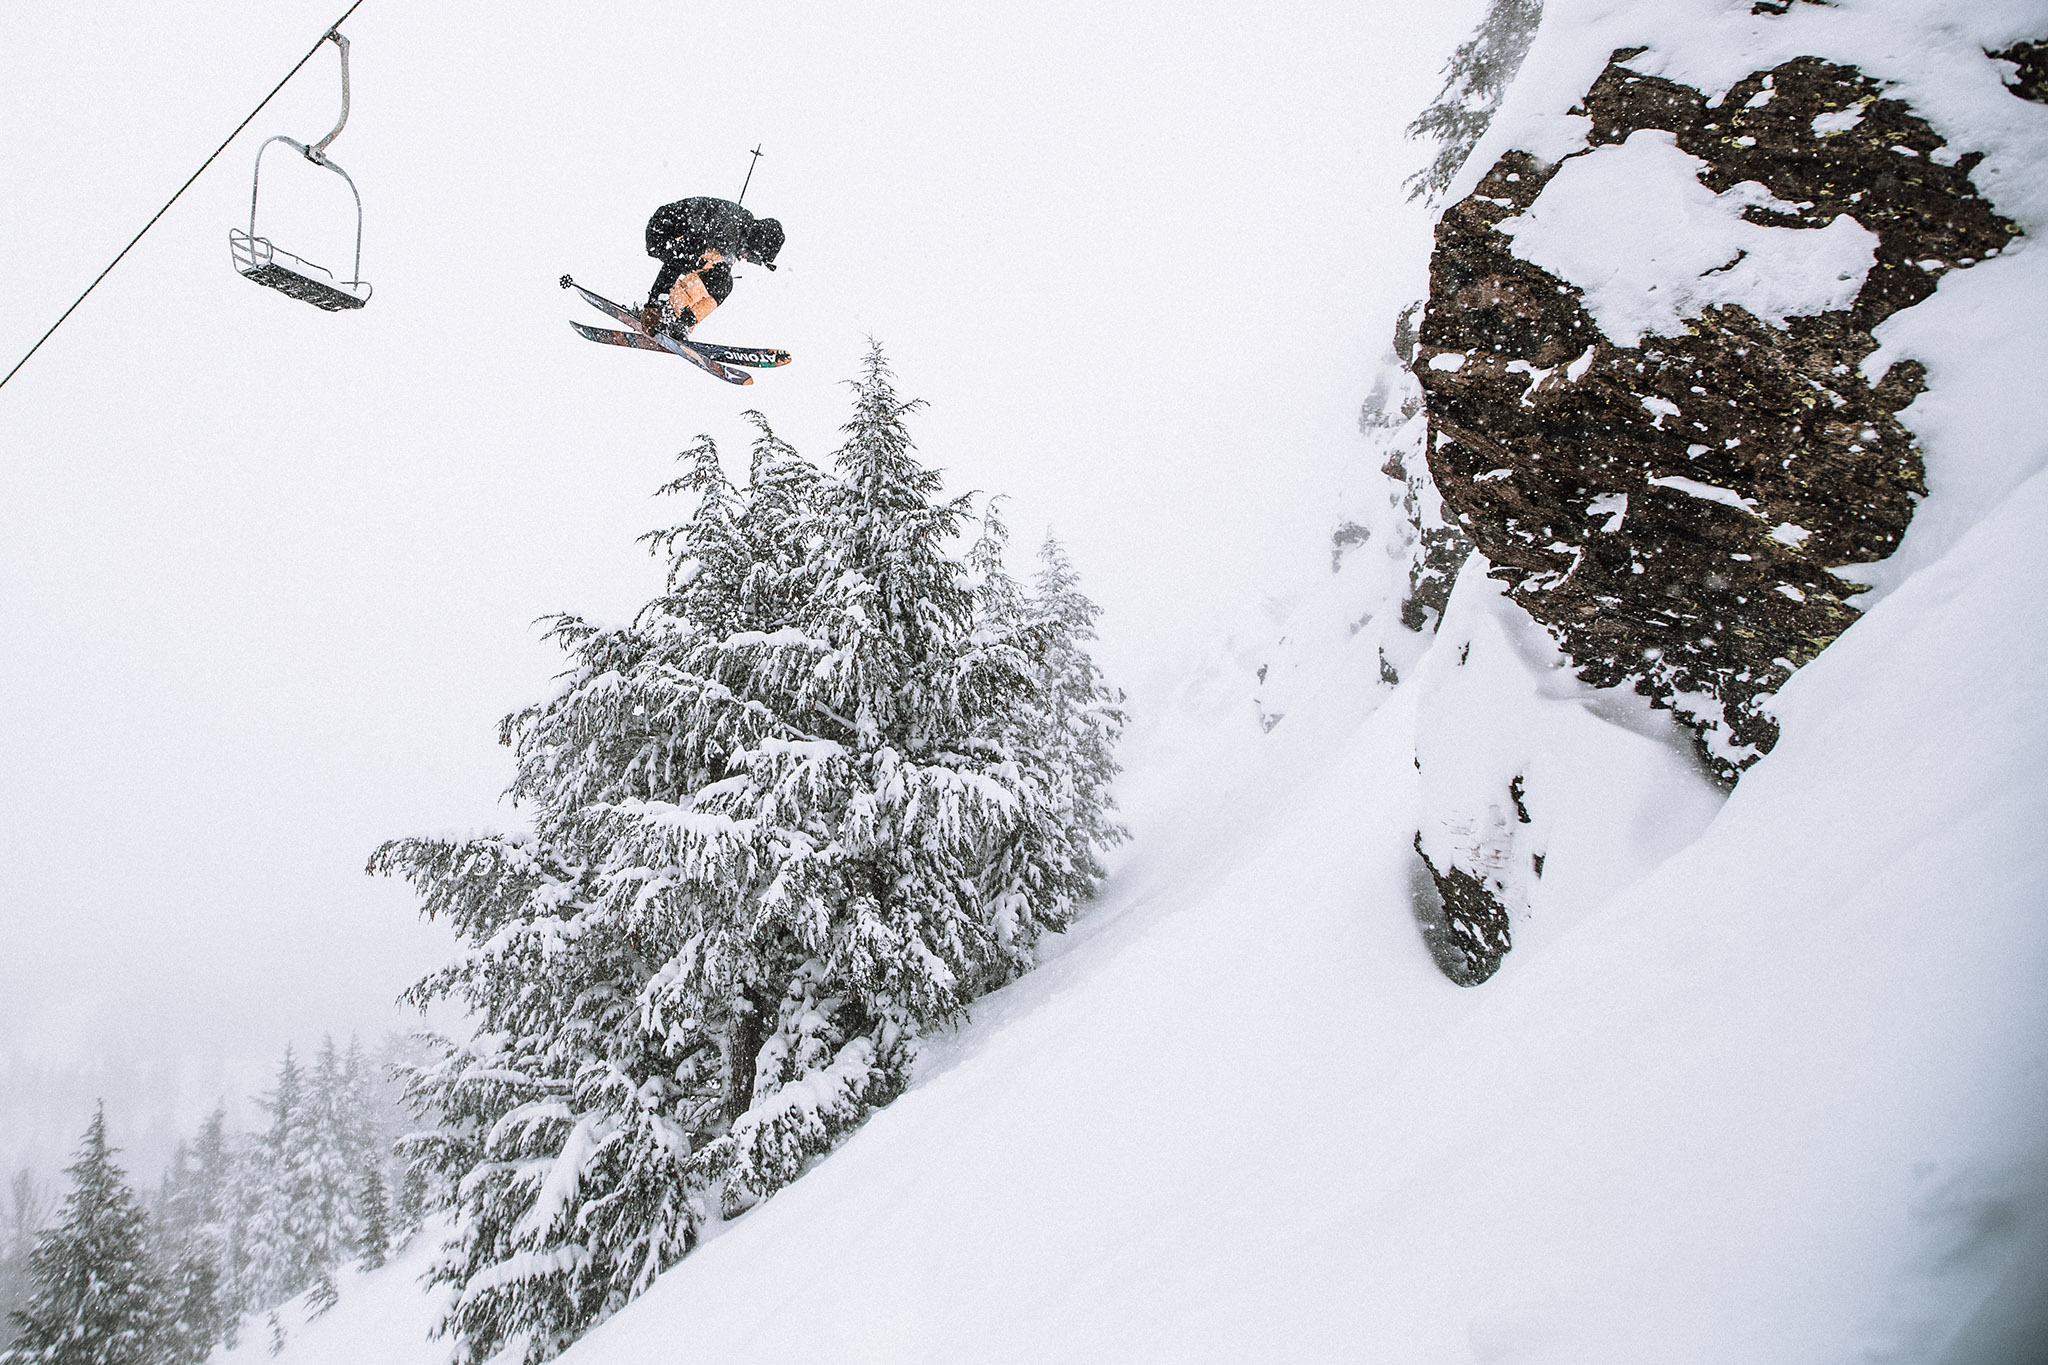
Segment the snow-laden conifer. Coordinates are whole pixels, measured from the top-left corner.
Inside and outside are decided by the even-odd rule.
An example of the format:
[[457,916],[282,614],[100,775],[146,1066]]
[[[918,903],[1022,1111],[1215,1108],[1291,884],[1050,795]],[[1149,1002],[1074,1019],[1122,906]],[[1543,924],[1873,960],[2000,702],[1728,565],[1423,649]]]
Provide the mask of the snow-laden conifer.
[[25,1167],[10,1175],[5,1206],[0,1208],[0,1350],[12,1343],[16,1331],[10,1314],[26,1302],[31,1288],[28,1273],[28,1260],[55,1205],[55,1198],[47,1184]]
[[1473,35],[1457,48],[1445,66],[1445,83],[1436,98],[1406,129],[1410,137],[1429,137],[1438,147],[1429,164],[1406,179],[1411,199],[1426,196],[1433,201],[1447,190],[1491,122],[1534,39],[1542,13],[1542,0],[1490,0]]
[[353,1042],[345,1061],[330,1036],[323,1038],[310,1078],[307,1097],[311,1114],[306,1155],[307,1190],[313,1201],[305,1220],[309,1241],[305,1253],[316,1296],[315,1309],[320,1312],[333,1305],[335,1291],[332,1272],[352,1258],[361,1234],[357,1195],[362,1150],[367,1144],[367,1101],[362,1089],[360,1050]]
[[305,1073],[291,1047],[287,1046],[273,1088],[256,1102],[269,1115],[269,1124],[252,1145],[250,1177],[244,1186],[248,1298],[251,1308],[272,1307],[306,1290],[322,1268],[321,1251],[325,1238],[319,1222],[323,1199],[323,1170],[319,1136],[320,1116]]
[[366,1165],[358,1193],[357,1206],[361,1227],[358,1249],[358,1263],[365,1269],[376,1269],[385,1264],[391,1250],[390,1215],[383,1174],[379,1163],[372,1162]]
[[0,1365],[155,1365],[160,1358],[157,1327],[166,1289],[150,1253],[146,1216],[108,1147],[103,1111],[96,1111],[73,1164],[67,1169],[73,1183],[56,1224],[42,1233],[27,1263],[33,1291],[26,1305],[10,1314],[17,1333],[13,1344],[0,1355]]
[[221,1300],[218,1266],[203,1247],[192,1246],[181,1249],[167,1249],[159,1258],[162,1291],[154,1318],[155,1359],[161,1365],[200,1365],[227,1335],[228,1310]]
[[166,1281],[166,1353],[172,1360],[203,1360],[215,1345],[234,1336],[233,1325],[241,1309],[234,1254],[237,1236],[233,1166],[224,1106],[218,1106],[203,1123],[192,1144],[180,1143],[162,1184],[155,1224],[155,1253]]
[[1079,577],[1060,542],[1048,534],[1041,547],[1028,603],[1035,632],[1032,662],[1041,691],[1034,718],[1037,727],[1029,747],[1048,776],[1047,810],[1020,832],[1020,844],[1035,848],[1044,872],[1033,900],[1048,929],[1066,929],[1072,914],[1104,874],[1099,853],[1128,837],[1117,819],[1110,785],[1120,769],[1114,754],[1126,722],[1123,692],[1106,684],[1090,650],[1101,609],[1080,590]]
[[[806,462],[759,419],[746,484],[733,486],[709,437],[683,453],[684,472],[667,490],[694,499],[687,519],[648,538],[669,565],[664,591],[624,626],[557,617],[548,632],[570,659],[554,694],[503,723],[519,767],[511,792],[532,823],[524,834],[393,842],[377,852],[371,869],[406,876],[468,946],[461,959],[413,989],[415,1003],[451,998],[468,1008],[475,1030],[411,1073],[410,1094],[436,1121],[405,1148],[454,1192],[457,1234],[435,1274],[455,1292],[444,1326],[472,1362],[512,1349],[531,1362],[549,1358],[687,1251],[703,1218],[730,1214],[788,1182],[905,1083],[915,1038],[1024,966],[1037,932],[1063,923],[1096,863],[1074,853],[1114,828],[1079,817],[1101,782],[1065,773],[1071,669],[1055,642],[1078,648],[1085,634],[1018,609],[996,623],[985,565],[974,575],[950,549],[969,513],[916,458],[886,362],[873,350],[854,384],[854,413],[829,473]],[[1069,846],[1027,823],[1076,817]]]

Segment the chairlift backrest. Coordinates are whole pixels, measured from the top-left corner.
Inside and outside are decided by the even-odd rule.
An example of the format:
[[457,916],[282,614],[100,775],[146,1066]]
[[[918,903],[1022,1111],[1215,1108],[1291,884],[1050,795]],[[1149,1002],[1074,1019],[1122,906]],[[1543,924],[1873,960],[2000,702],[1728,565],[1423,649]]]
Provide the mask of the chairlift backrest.
[[[235,267],[242,276],[329,311],[361,308],[371,298],[371,286],[361,279],[362,206],[359,192],[345,170],[326,156],[326,148],[341,133],[349,115],[348,40],[337,31],[326,36],[337,44],[341,56],[342,106],[337,124],[322,140],[309,145],[281,135],[268,138],[259,148],[252,178],[251,211],[248,232],[230,229],[231,256]],[[314,164],[335,172],[348,184],[356,204],[357,224],[353,278],[343,282],[323,267],[280,249],[257,233],[257,213],[262,159],[270,144],[284,142]]]

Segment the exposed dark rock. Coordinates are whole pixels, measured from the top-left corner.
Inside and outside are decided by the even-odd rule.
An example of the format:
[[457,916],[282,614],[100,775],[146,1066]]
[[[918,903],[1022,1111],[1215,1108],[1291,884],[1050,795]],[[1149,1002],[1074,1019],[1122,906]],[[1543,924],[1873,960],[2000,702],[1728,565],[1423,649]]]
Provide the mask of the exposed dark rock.
[[1341,570],[1345,556],[1349,551],[1367,543],[1371,536],[1370,529],[1349,519],[1340,522],[1331,534],[1331,571],[1335,573]]
[[[1377,429],[1394,429],[1403,425],[1421,410],[1421,395],[1399,370],[1391,372],[1384,366],[1375,376],[1374,383],[1361,407],[1359,423],[1360,432],[1370,435]],[[1424,306],[1424,300],[1416,300],[1397,316],[1389,354],[1390,359],[1402,368],[1412,366],[1417,345],[1416,322]],[[1398,386],[1394,381],[1397,375],[1403,379]]]
[[[1620,51],[1584,98],[1595,149],[1658,128],[1703,164],[1700,181],[1715,193],[1755,180],[1790,208],[1744,212],[1763,226],[1818,229],[1846,213],[1877,237],[1876,262],[1851,306],[1774,326],[1737,307],[1712,307],[1676,337],[1645,336],[1638,347],[1619,346],[1600,332],[1576,287],[1515,256],[1498,224],[1527,210],[1559,168],[1511,151],[1440,221],[1416,372],[1427,392],[1430,467],[1447,516],[1472,538],[1517,602],[1551,630],[1589,684],[1628,684],[1688,720],[1714,768],[1730,781],[1776,741],[1767,698],[1853,621],[1856,585],[1829,570],[1891,555],[1924,488],[1920,456],[1896,416],[1923,388],[1918,363],[1898,363],[1872,385],[1857,367],[1875,348],[1871,327],[1931,294],[1941,274],[1997,253],[2020,231],[1978,196],[1968,177],[1978,153],[1953,158],[1926,122],[1854,69],[1805,57],[1748,77],[1712,108],[1698,90],[1627,70]],[[1734,494],[1719,503],[1653,479],[1676,479]],[[1457,370],[1430,368],[1446,352],[1465,357]]]
[[2040,103],[2048,103],[2048,40],[2019,43],[2000,51],[1987,54],[1992,57],[2013,63],[2019,68],[2016,74],[2005,82],[2008,89],[2021,98]]
[[1424,851],[1420,833],[1413,840],[1416,853],[1436,893],[1434,906],[1426,895],[1416,895],[1416,914],[1427,948],[1448,979],[1461,986],[1478,986],[1496,973],[1510,946],[1509,917],[1505,907],[1476,876],[1455,865],[1442,872]]
[[1419,342],[1417,324],[1426,304],[1426,300],[1418,299],[1402,310],[1396,318],[1391,347],[1402,366],[1412,367]]
[[1380,471],[1403,485],[1401,511],[1408,524],[1415,528],[1417,547],[1409,565],[1407,589],[1398,614],[1403,627],[1418,634],[1431,631],[1441,619],[1458,572],[1474,549],[1472,539],[1458,526],[1447,519],[1449,508],[1442,506],[1431,481],[1426,459],[1414,459],[1414,469],[1401,451],[1394,452]]

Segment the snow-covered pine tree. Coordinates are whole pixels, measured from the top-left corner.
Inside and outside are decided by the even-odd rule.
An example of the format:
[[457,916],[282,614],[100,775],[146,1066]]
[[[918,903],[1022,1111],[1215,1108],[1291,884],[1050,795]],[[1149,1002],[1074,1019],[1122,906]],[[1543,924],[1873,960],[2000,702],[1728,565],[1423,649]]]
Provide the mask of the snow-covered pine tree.
[[220,1299],[218,1267],[202,1245],[189,1245],[181,1249],[167,1245],[158,1259],[163,1290],[155,1316],[155,1361],[160,1365],[200,1365],[227,1336],[228,1312]]
[[371,1161],[366,1163],[357,1196],[357,1207],[361,1230],[358,1242],[358,1262],[364,1269],[377,1269],[386,1263],[391,1247],[388,1206],[385,1184],[380,1163]]
[[170,1226],[166,1232],[175,1249],[174,1258],[202,1257],[212,1265],[215,1305],[220,1315],[222,1341],[233,1346],[240,1316],[248,1307],[246,1231],[238,1182],[248,1171],[248,1161],[238,1154],[235,1136],[228,1131],[226,1107],[223,1101],[203,1121],[191,1145],[191,1161],[182,1184],[170,1202]]
[[428,1168],[421,1163],[407,1158],[401,1153],[398,1188],[391,1205],[392,1214],[393,1246],[402,1248],[421,1230],[430,1205]]
[[[760,420],[746,487],[733,488],[708,437],[683,454],[686,471],[669,490],[695,495],[691,516],[651,540],[670,559],[666,590],[625,627],[560,616],[549,631],[571,660],[554,695],[503,724],[520,766],[512,790],[533,831],[458,841],[398,840],[374,854],[371,870],[405,876],[468,944],[461,961],[414,987],[416,1004],[453,998],[469,1008],[476,1031],[412,1072],[409,1092],[438,1122],[406,1147],[456,1193],[457,1233],[435,1276],[460,1291],[444,1324],[471,1362],[510,1351],[541,1362],[626,1301],[684,1253],[714,1204],[731,1212],[787,1182],[903,1084],[913,1038],[1019,967],[987,890],[1018,823],[1055,807],[1027,799],[1022,774],[1047,767],[1027,746],[1046,690],[1025,645],[979,625],[967,568],[946,550],[967,515],[965,500],[938,501],[939,475],[917,463],[886,363],[875,349],[855,382],[855,412],[831,475],[805,463]],[[1035,924],[1065,912],[1031,903]]]
[[28,1259],[56,1203],[48,1186],[25,1167],[14,1172],[9,1180],[8,1202],[0,1214],[0,1350],[11,1344],[17,1331],[10,1314],[26,1302],[32,1287],[28,1274]]
[[361,1154],[367,1143],[367,1097],[363,1094],[360,1049],[352,1039],[346,1062],[329,1035],[323,1038],[307,1088],[313,1118],[307,1162],[314,1204],[307,1222],[311,1240],[307,1254],[313,1281],[316,1312],[323,1312],[334,1303],[334,1271],[354,1257],[361,1231],[357,1202]]
[[[1010,743],[1030,687],[1028,660],[1012,644],[978,635],[969,570],[945,550],[969,512],[965,499],[938,501],[940,475],[917,462],[904,419],[921,404],[898,400],[882,353],[874,347],[854,383],[854,414],[804,541],[810,590],[790,627],[763,638],[727,641],[721,668],[782,721],[785,733],[764,735],[727,782],[698,794],[697,803],[773,833],[761,857],[771,871],[757,899],[760,915],[777,933],[755,939],[762,1041],[755,1055],[748,1105],[720,1144],[728,1206],[777,1189],[902,1086],[911,1038],[954,1014],[988,982],[1007,974],[1001,938],[982,888],[988,861],[1027,812]],[[656,999],[657,1018],[678,1007]]]
[[1037,728],[1026,747],[1047,774],[1047,810],[1020,832],[1019,846],[1033,848],[1042,870],[1035,899],[1042,928],[1062,931],[1105,873],[1098,855],[1129,836],[1114,816],[1115,803],[1109,789],[1120,767],[1114,755],[1126,722],[1123,692],[1106,684],[1090,650],[1101,609],[1080,590],[1079,577],[1059,541],[1048,534],[1041,546],[1028,604],[1035,632],[1032,660],[1042,699],[1034,718]]
[[1490,123],[1532,43],[1542,14],[1542,0],[1490,0],[1474,35],[1459,46],[1445,66],[1445,82],[1436,99],[1407,127],[1408,136],[1433,138],[1438,147],[1430,163],[1407,179],[1411,199],[1427,196],[1432,202],[1447,190]]
[[[690,870],[636,866],[613,855],[620,821],[689,817],[677,802],[723,768],[728,739],[702,720],[707,707],[725,705],[725,689],[687,669],[697,639],[733,626],[746,565],[736,527],[738,501],[707,438],[682,455],[688,470],[670,489],[697,495],[692,518],[656,540],[672,559],[667,591],[627,626],[602,628],[565,614],[549,630],[572,660],[555,697],[506,719],[500,734],[520,760],[512,793],[533,822],[531,834],[391,842],[373,855],[371,871],[407,876],[422,892],[424,913],[447,922],[472,948],[460,962],[418,983],[407,997],[421,1006],[446,998],[463,1003],[476,1028],[467,1040],[441,1040],[439,1058],[409,1067],[408,1096],[435,1123],[402,1144],[409,1163],[455,1193],[456,1235],[432,1273],[460,1293],[440,1330],[457,1338],[460,1357],[477,1362],[512,1348],[534,1362],[551,1357],[683,1255],[701,1216],[690,1163],[693,1135],[719,1123],[726,1066],[716,1019],[665,1032],[643,1026],[640,995],[676,944],[638,892],[684,881]],[[695,871],[701,880],[750,881],[722,843]]]
[[32,1293],[26,1305],[10,1314],[18,1335],[0,1358],[0,1365],[155,1365],[160,1349],[155,1335],[165,1288],[149,1250],[146,1215],[116,1164],[107,1142],[103,1110],[97,1110],[74,1163],[67,1169],[73,1183],[56,1224],[43,1232],[28,1259]]
[[1003,647],[1024,658],[1032,686],[1006,712],[1005,746],[1017,771],[1015,787],[1024,808],[984,873],[984,894],[992,907],[1002,961],[981,986],[991,990],[1030,966],[1043,933],[1062,931],[1103,874],[1098,854],[1128,836],[1113,817],[1115,805],[1107,789],[1118,768],[1113,751],[1125,724],[1121,693],[1106,686],[1088,648],[1100,610],[1079,591],[1078,578],[1058,541],[1049,535],[1040,550],[1040,567],[1028,592],[1002,565],[1009,535],[992,500],[968,562],[976,578],[977,638],[984,648]]
[[318,1222],[322,1202],[318,1136],[319,1117],[308,1083],[291,1046],[287,1045],[272,1090],[255,1101],[271,1117],[267,1129],[253,1142],[243,1195],[244,1207],[247,1307],[258,1311],[278,1305],[309,1288],[316,1274],[322,1237]]
[[369,1060],[357,1035],[352,1034],[343,1058],[336,1110],[342,1157],[351,1171],[359,1173],[365,1163],[383,1157],[376,1080]]
[[226,1214],[228,1195],[224,1106],[209,1116],[192,1145],[180,1142],[162,1183],[153,1224],[153,1253],[165,1283],[159,1338],[169,1365],[203,1360],[228,1335],[236,1313],[229,1276],[231,1263]]

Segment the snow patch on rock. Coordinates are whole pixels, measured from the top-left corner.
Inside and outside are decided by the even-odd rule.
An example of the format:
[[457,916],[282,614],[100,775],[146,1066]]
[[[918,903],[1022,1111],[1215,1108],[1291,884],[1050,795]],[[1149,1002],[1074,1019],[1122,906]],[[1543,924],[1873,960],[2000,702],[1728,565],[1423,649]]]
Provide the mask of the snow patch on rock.
[[1739,305],[1769,323],[1844,309],[1855,299],[1876,259],[1877,237],[1845,214],[1818,229],[1763,226],[1743,216],[1747,210],[1793,209],[1752,181],[1715,195],[1699,180],[1706,163],[1678,148],[1673,133],[1645,128],[1623,142],[1574,156],[1553,177],[1526,213],[1498,224],[1514,241],[1514,254],[1585,290],[1585,305],[1605,334],[1619,346],[1636,346],[1645,335],[1678,335],[1688,320],[1714,305]]

